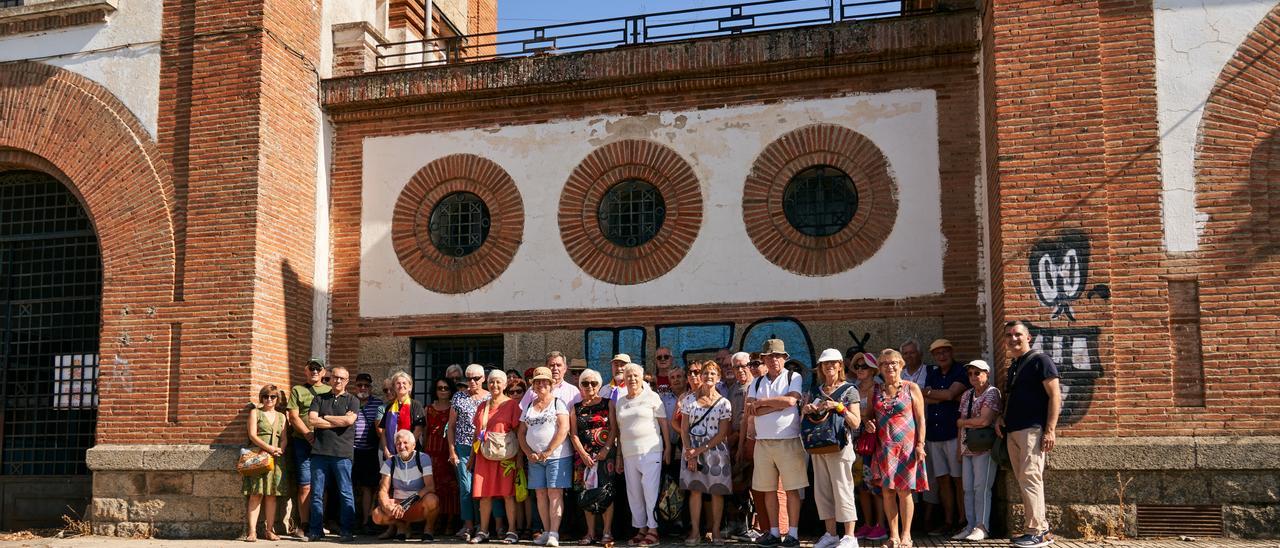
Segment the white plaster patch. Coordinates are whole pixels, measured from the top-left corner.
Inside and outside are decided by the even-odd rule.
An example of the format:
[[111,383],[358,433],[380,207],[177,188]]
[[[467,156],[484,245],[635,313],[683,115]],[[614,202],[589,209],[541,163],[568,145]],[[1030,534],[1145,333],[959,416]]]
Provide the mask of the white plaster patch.
[[160,48],[162,3],[154,0],[119,0],[118,8],[105,24],[88,25],[42,33],[19,35],[0,38],[0,61],[37,60],[72,71],[101,85],[117,97],[137,118],[154,140],[157,132],[159,84],[160,80]]
[[[940,191],[936,99],[932,90],[903,90],[890,93],[631,116],[602,116],[529,125],[483,128],[428,134],[371,138],[364,141],[360,311],[364,318],[424,314],[826,299],[899,298],[942,293],[943,240],[940,227]],[[878,253],[852,270],[828,277],[809,277],[792,274],[765,260],[752,244],[743,225],[741,205],[744,181],[758,154],[772,141],[793,129],[816,123],[841,124],[870,138],[887,157],[898,189],[899,213],[893,230]],[[649,139],[669,147],[688,161],[700,180],[704,202],[703,225],[686,258],[669,273],[645,284],[618,286],[586,276],[570,259],[560,240],[557,213],[562,186],[575,166],[598,145],[629,138]],[[473,153],[497,162],[511,175],[522,194],[526,217],[523,241],[509,268],[493,282],[473,292],[459,295],[436,294],[421,287],[401,267],[390,241],[391,212],[402,189],[415,172],[435,159],[454,153]]]
[[1162,205],[1166,249],[1170,252],[1188,252],[1197,250],[1200,220],[1196,213],[1195,176],[1196,145],[1205,104],[1223,68],[1247,36],[1276,4],[1278,0],[1156,0],[1154,16],[1156,49],[1156,72],[1163,201]]

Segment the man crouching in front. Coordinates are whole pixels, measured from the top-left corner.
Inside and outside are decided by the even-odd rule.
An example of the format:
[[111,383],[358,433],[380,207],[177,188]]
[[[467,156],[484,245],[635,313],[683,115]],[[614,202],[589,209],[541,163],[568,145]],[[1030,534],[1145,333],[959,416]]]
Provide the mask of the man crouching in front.
[[[411,430],[401,430],[396,433],[394,440],[397,453],[382,463],[377,507],[373,510],[372,517],[375,524],[389,526],[388,533],[395,531],[394,536],[385,535],[381,538],[393,538],[406,541],[411,523],[424,521],[428,524],[434,523],[440,504],[435,492],[431,460],[429,456],[416,450],[416,441]],[[427,543],[434,540],[430,529],[424,529],[422,540]]]

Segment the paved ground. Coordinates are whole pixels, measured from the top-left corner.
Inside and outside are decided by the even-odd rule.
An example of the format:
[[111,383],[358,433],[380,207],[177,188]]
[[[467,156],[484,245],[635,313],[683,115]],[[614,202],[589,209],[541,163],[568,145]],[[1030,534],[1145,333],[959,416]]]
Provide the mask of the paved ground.
[[[181,540],[125,539],[107,537],[45,538],[14,539],[15,535],[0,534],[0,547],[58,547],[146,548],[161,547],[199,548],[250,546],[246,543],[226,540]],[[1280,540],[1246,540],[1207,538],[1191,540],[1124,540],[1086,541],[1061,539],[1051,546],[1058,548],[1105,548],[1122,547],[1145,548],[1194,548],[1211,547],[1234,548],[1280,548]],[[980,542],[957,542],[936,538],[919,538],[914,545],[920,547],[989,548],[1010,546],[1006,539]],[[412,546],[428,546],[416,541],[401,543],[379,541],[361,536],[356,544],[361,545]],[[284,540],[273,542],[259,541],[251,545],[255,547],[299,547],[304,545],[289,536]],[[468,544],[437,542],[429,546],[455,548],[472,547]],[[337,537],[330,537],[329,542],[313,543],[308,546],[345,546],[336,542]],[[663,543],[662,548],[683,548],[683,543]],[[860,544],[865,547],[876,547],[881,545],[877,542],[867,542]],[[730,547],[738,546],[745,548],[751,545],[730,543]],[[496,548],[503,545],[490,543],[490,548]],[[526,542],[516,546],[529,547],[530,543]],[[804,542],[805,547],[811,546],[811,542]],[[566,543],[565,548],[577,545]]]

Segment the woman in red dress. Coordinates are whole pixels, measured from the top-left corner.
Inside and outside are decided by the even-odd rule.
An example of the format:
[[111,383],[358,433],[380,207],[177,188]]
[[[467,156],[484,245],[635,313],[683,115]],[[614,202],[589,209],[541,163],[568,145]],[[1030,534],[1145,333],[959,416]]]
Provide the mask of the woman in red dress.
[[459,514],[459,496],[455,470],[449,460],[448,442],[445,435],[450,413],[452,396],[455,390],[453,384],[447,379],[442,378],[433,382],[432,395],[432,404],[426,408],[426,417],[424,451],[430,457],[434,467],[435,488],[441,507],[437,518],[444,523],[444,529],[431,529],[438,531],[448,531]]
[[[512,453],[510,460],[492,460],[485,455],[483,449],[474,455],[469,464],[473,467],[472,498],[479,500],[479,528],[469,541],[473,544],[487,542],[489,538],[489,523],[493,513],[493,503],[496,498],[501,498],[505,508],[515,509],[515,487],[517,472],[515,452],[520,444],[514,435],[520,423],[521,411],[517,400],[505,395],[507,376],[503,371],[496,369],[489,372],[487,379],[487,388],[493,396],[477,410],[475,420],[477,439],[483,446],[491,441],[503,441]],[[514,544],[520,539],[509,521],[503,542],[507,544]]]

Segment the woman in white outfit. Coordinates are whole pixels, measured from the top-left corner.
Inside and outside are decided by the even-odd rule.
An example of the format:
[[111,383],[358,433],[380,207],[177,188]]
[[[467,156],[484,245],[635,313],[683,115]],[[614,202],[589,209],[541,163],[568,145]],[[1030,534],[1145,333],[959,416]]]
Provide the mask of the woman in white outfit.
[[[854,493],[853,465],[857,457],[850,434],[857,431],[861,422],[858,389],[845,380],[844,362],[841,353],[835,349],[826,349],[820,355],[815,373],[814,386],[803,408],[804,415],[826,417],[833,413],[843,418],[846,426],[844,447],[837,451],[810,455],[814,474],[814,491],[819,518],[824,521],[826,533],[814,544],[814,548],[857,548],[857,542],[854,532],[854,523],[857,517]],[[843,538],[837,532],[837,522],[845,527]]]
[[615,418],[611,426],[611,437],[619,440],[626,484],[627,498],[632,516],[632,525],[638,529],[637,536],[629,542],[629,546],[653,546],[658,544],[657,522],[655,512],[661,477],[662,465],[670,460],[670,444],[667,438],[668,428],[665,407],[660,397],[643,382],[644,370],[639,364],[630,363],[625,366],[625,381],[627,390],[612,403],[611,415]]

